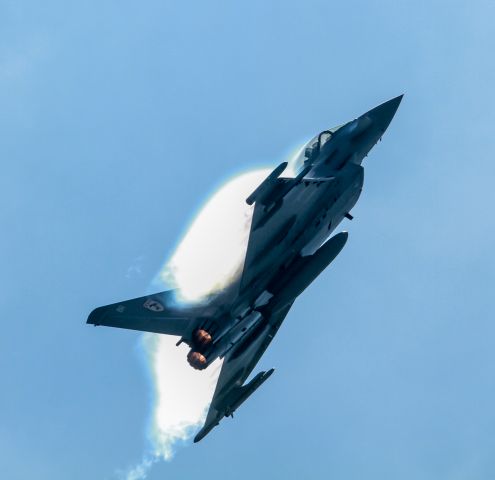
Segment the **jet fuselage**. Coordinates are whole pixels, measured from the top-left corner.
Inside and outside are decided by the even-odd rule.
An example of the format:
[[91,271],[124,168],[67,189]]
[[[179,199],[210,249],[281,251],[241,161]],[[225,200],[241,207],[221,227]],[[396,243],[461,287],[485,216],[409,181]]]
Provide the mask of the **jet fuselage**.
[[273,369],[260,372],[249,381],[247,379],[277,332],[295,300],[335,258],[345,245],[348,236],[345,231],[328,238],[345,217],[352,219],[350,213],[361,193],[364,178],[363,159],[385,132],[401,101],[401,96],[382,104],[354,120],[338,127],[323,131],[307,143],[292,163],[293,176],[281,176],[287,169],[287,162],[280,164],[246,199],[247,205],[254,205],[250,230],[241,275],[227,289],[197,304],[178,304],[173,289],[96,308],[89,315],[87,323],[177,336],[191,347],[187,358],[191,366],[202,371],[220,356],[224,359],[205,422],[193,441],[199,441],[218,424],[224,416],[230,416],[273,373]]
[[[280,309],[292,303],[296,298],[279,290],[278,285],[287,284],[286,277],[297,277],[297,264],[304,264],[304,259],[315,254],[345,217],[352,218],[349,213],[356,203],[361,193],[364,179],[363,159],[385,131],[397,106],[388,102],[336,129],[324,131],[308,142],[294,162],[297,169],[295,178],[278,177],[284,171],[283,164],[276,168],[268,178],[266,189],[263,184],[247,199],[247,203],[260,202],[264,204],[253,214],[250,240],[255,246],[253,256],[247,248],[243,277],[211,305],[211,311],[205,311],[204,318],[199,318],[196,330],[211,335],[206,345],[198,344],[195,337],[182,339],[192,347],[190,356],[197,352],[201,357],[189,358],[191,365],[201,369],[205,368],[217,358],[225,355],[248,337],[255,342],[253,331],[266,320],[265,311],[272,313],[274,308]],[[302,289],[294,288],[298,295],[316,277],[308,277]],[[225,297],[234,298],[231,303],[225,301]]]

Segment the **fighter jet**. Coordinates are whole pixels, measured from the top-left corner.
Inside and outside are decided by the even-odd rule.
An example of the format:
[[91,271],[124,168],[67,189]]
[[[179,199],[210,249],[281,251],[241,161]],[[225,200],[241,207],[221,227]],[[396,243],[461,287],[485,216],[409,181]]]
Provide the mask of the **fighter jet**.
[[363,160],[387,129],[402,99],[401,95],[378,106],[348,123],[322,131],[305,145],[295,160],[296,174],[289,177],[283,175],[288,162],[280,163],[246,199],[247,204],[254,206],[247,248],[242,273],[226,290],[200,304],[179,305],[172,290],[96,308],[90,315],[86,323],[179,336],[177,345],[184,343],[191,347],[186,359],[193,369],[204,370],[216,359],[223,358],[223,364],[205,423],[194,439],[197,443],[226,417],[231,416],[242,403],[271,376],[274,370],[261,371],[245,384],[247,379],[274,337],[296,299],[337,256],[345,245],[349,234],[345,232],[330,236],[344,218],[352,219],[351,211],[361,194],[364,176]]

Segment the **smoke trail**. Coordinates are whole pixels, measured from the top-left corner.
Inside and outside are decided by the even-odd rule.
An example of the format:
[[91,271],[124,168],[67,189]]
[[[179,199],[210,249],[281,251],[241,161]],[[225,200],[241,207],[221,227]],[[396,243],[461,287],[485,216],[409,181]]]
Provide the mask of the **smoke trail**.
[[[158,289],[177,288],[180,300],[187,302],[200,301],[210,294],[218,291],[229,285],[241,271],[247,244],[253,208],[245,204],[245,199],[268,174],[270,170],[256,170],[236,177],[219,189],[205,205],[193,222],[172,256],[158,274]],[[150,450],[139,464],[128,470],[124,476],[125,480],[144,480],[156,461],[172,459],[176,446],[187,444],[204,420],[218,377],[222,362],[218,359],[205,371],[194,370],[187,364],[186,357],[188,349],[187,345],[175,346],[177,338],[164,335],[146,334],[142,337],[146,362],[151,374],[153,393],[152,417],[148,435],[151,445]]]

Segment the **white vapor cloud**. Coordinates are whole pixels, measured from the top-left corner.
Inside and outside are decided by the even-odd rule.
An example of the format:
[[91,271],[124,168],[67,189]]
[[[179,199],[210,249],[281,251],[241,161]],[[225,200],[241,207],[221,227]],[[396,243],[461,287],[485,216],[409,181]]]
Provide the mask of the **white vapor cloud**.
[[236,177],[219,189],[205,205],[192,224],[164,269],[160,272],[159,277],[163,283],[172,285],[178,289],[180,300],[188,302],[202,301],[207,295],[223,289],[233,281],[242,268],[249,235],[253,207],[246,204],[245,200],[256,187],[268,174],[271,170],[256,170]]
[[[229,285],[241,271],[248,240],[253,207],[247,205],[245,200],[271,170],[262,169],[239,175],[220,188],[205,205],[193,222],[170,259],[159,273],[158,280],[162,289],[173,287],[178,289],[178,299],[187,302],[197,302]],[[203,371],[197,371],[190,367],[186,360],[188,348],[185,344],[176,348],[177,337],[147,333],[143,337],[143,345],[147,364],[151,374],[153,394],[152,416],[148,433],[151,447],[140,463],[127,471],[124,475],[125,480],[144,480],[152,467],[158,460],[171,460],[177,446],[187,444],[204,421],[218,378],[222,363],[219,359]]]
[[[239,277],[242,270],[247,246],[254,207],[246,204],[245,200],[270,173],[272,169],[258,169],[237,176],[226,183],[207,201],[192,223],[171,257],[160,271],[153,285],[158,289],[177,288],[177,300],[186,303],[203,302],[208,296],[224,289]],[[147,333],[142,336],[146,362],[150,372],[153,392],[152,415],[148,434],[151,446],[140,463],[128,470],[122,478],[126,480],[144,480],[154,464],[161,460],[171,461],[177,446],[186,445],[204,421],[218,378],[223,360],[217,360],[205,371],[197,371],[190,367],[186,360],[188,349],[186,345],[176,346],[177,337]],[[303,147],[297,148],[290,156],[285,175],[295,176]]]
[[142,480],[146,479],[150,469],[158,460],[156,457],[148,457],[150,458],[145,458],[137,465],[133,467],[125,474],[124,478],[127,480]]

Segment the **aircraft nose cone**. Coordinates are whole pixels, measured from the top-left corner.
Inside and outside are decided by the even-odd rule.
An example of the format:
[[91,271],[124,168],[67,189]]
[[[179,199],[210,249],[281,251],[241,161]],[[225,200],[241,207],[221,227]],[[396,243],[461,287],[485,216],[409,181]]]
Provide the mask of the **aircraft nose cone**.
[[374,108],[364,115],[369,118],[375,126],[377,128],[384,132],[387,128],[394,116],[401,102],[403,95],[400,95]]

